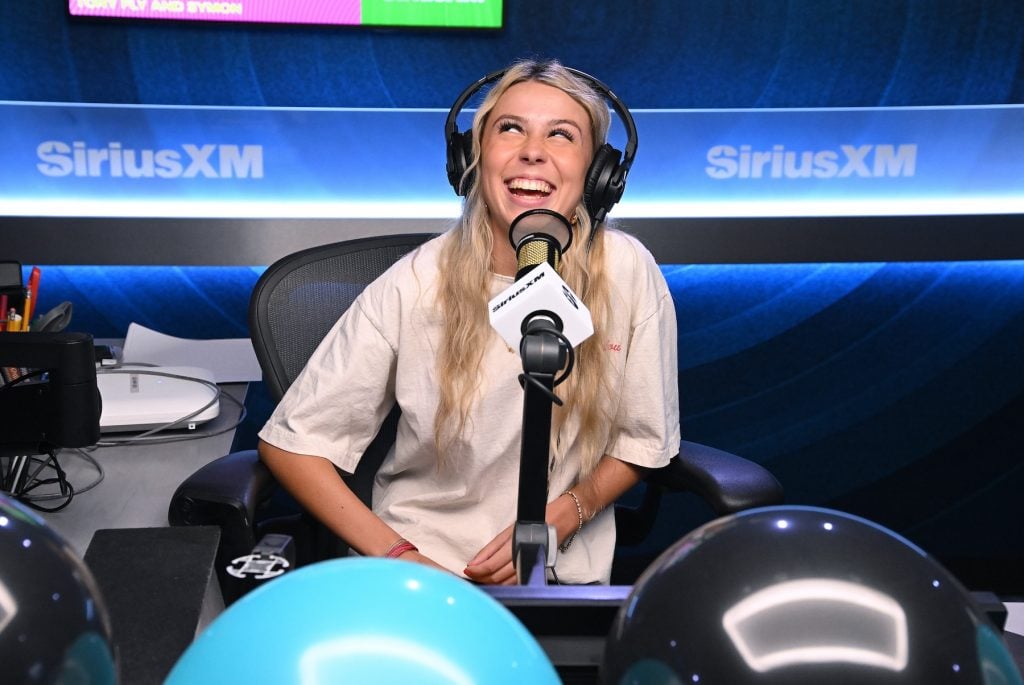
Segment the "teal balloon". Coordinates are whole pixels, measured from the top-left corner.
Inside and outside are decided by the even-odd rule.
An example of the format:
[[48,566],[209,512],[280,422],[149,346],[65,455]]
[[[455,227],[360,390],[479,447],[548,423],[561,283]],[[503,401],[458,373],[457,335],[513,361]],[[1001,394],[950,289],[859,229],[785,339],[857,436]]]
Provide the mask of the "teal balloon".
[[977,630],[977,644],[981,674],[983,685],[1024,685],[1024,681],[1017,667],[1002,638],[990,627],[986,625],[980,625]]
[[165,685],[190,685],[201,682],[259,682],[315,684],[346,683],[442,685],[505,684],[557,685],[561,682],[551,662],[533,636],[504,606],[470,583],[451,574],[405,561],[373,558],[350,558],[321,562],[286,573],[251,592],[227,608],[199,636],[175,664]]

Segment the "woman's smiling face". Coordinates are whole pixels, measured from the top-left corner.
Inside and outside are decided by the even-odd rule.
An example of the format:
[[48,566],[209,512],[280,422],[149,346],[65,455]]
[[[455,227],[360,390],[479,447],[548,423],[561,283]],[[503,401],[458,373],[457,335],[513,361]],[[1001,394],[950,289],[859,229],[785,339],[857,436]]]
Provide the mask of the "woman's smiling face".
[[593,157],[593,146],[590,117],[584,107],[560,89],[537,82],[527,81],[512,86],[499,98],[489,116],[481,141],[481,187],[493,228],[506,231],[514,218],[530,209],[548,208],[570,219],[583,194],[584,177]]

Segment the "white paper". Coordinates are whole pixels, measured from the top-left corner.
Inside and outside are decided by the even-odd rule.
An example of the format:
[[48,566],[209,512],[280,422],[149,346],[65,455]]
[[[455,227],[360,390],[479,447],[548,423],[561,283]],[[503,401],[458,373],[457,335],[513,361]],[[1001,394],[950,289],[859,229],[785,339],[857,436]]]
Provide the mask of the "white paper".
[[122,350],[123,363],[151,364],[161,366],[192,366],[210,370],[216,383],[248,382],[261,380],[262,373],[250,339],[185,339],[164,334],[133,322],[129,326]]

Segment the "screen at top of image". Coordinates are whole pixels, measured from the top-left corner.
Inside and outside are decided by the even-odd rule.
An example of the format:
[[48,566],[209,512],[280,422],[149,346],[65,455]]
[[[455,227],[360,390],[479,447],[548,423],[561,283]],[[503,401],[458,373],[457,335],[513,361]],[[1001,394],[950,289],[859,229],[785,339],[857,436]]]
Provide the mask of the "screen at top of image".
[[497,29],[502,27],[503,0],[69,0],[69,11],[72,16],[158,20],[215,21],[323,25]]

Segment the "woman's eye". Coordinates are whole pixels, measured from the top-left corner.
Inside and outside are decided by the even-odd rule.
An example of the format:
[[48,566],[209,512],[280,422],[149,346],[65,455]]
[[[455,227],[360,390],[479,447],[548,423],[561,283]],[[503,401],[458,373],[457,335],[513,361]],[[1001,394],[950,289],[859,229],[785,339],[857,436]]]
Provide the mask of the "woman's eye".
[[508,120],[500,121],[498,127],[499,132],[516,131],[522,131],[521,126],[516,122]]
[[574,141],[575,137],[572,131],[564,128],[559,128],[552,130],[551,135],[563,137],[570,141]]

